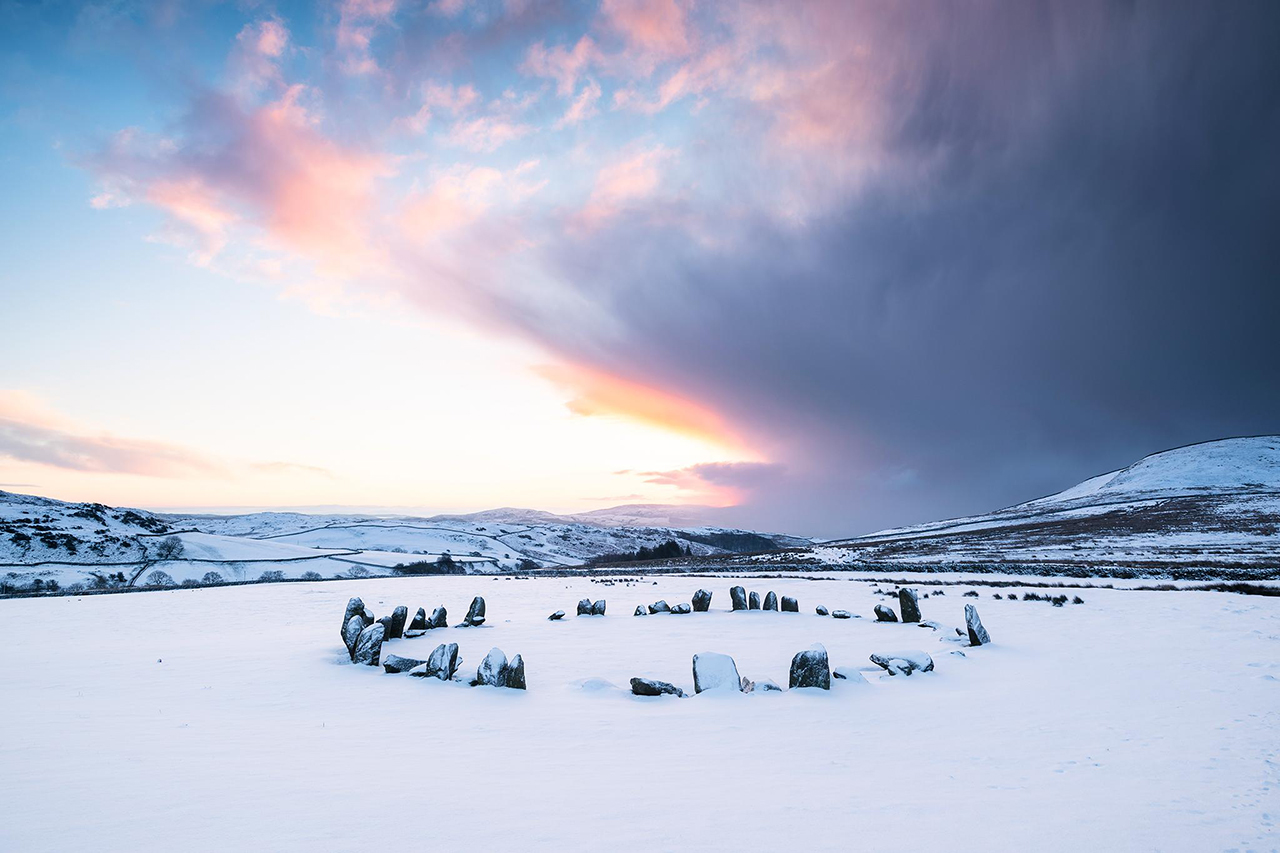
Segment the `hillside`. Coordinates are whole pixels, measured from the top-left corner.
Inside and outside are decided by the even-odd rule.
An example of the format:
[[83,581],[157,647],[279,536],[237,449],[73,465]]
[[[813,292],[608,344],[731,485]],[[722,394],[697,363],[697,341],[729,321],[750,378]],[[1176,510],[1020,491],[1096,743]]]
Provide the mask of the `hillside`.
[[1280,576],[1280,435],[1216,440],[1152,454],[1122,469],[1093,477],[1058,493],[985,514],[892,529],[749,560],[754,564],[797,563],[829,567],[892,566],[925,570],[950,567],[1005,571],[1064,571],[1087,574],[1128,573],[1181,576]]

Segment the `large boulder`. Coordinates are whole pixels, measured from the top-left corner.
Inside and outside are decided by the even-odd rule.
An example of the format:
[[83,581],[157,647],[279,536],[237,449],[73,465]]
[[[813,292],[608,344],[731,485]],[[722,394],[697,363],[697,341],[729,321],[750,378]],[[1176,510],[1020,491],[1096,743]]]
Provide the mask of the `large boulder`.
[[502,686],[511,689],[526,690],[525,668],[522,656],[518,654],[508,662],[502,673]]
[[818,605],[815,609],[816,614],[821,616],[825,616],[829,615],[828,609],[823,605]]
[[485,657],[479,665],[474,683],[478,685],[501,686],[501,676],[508,663],[505,653],[495,646]]
[[784,612],[799,612],[797,599],[789,596],[782,596],[780,602],[780,609]]
[[976,646],[990,643],[990,637],[980,619],[975,606],[971,604],[965,604],[965,616],[970,644]]
[[648,611],[646,609],[644,605],[638,605],[635,609],[634,616],[643,616],[648,615]]
[[635,677],[630,679],[631,691],[634,695],[647,696],[674,695],[678,697],[685,697],[683,690],[667,682],[643,678]]
[[346,607],[341,628],[341,634],[345,637],[350,619],[354,616],[359,615],[364,626],[373,622],[372,614],[368,612],[361,598],[357,597],[352,597],[347,604]]
[[757,610],[761,609],[761,600],[759,595],[756,591],[749,592],[748,605],[748,609],[753,610]]
[[739,675],[733,658],[724,654],[712,652],[694,654],[692,661],[693,676],[696,694],[711,690],[731,689],[739,692],[742,688],[742,680]]
[[790,689],[803,688],[817,688],[830,690],[831,676],[827,652],[821,644],[816,644],[808,650],[802,651],[794,655],[790,668],[789,685]]
[[603,616],[606,612],[606,600],[596,600],[592,605],[590,609],[591,615],[596,615]]
[[424,668],[414,671],[414,675],[422,675],[428,677],[433,677],[446,681],[451,680],[459,664],[458,651],[458,645],[454,643],[438,645],[430,655]]
[[548,616],[549,621],[558,621],[562,619],[565,615],[565,611],[561,610],[558,610]]
[[482,596],[476,596],[473,600],[463,622],[463,626],[480,626],[485,620],[485,602]]
[[385,636],[385,628],[379,622],[364,628],[358,637],[352,659],[353,663],[358,665],[377,666],[380,661],[381,651]]
[[424,664],[425,661],[408,658],[389,654],[381,662],[386,673],[406,673],[415,668]]
[[876,620],[880,622],[898,622],[897,616],[892,609],[884,605],[876,605],[874,609]]
[[650,614],[663,613],[669,613],[671,609],[665,600],[660,600],[650,605],[648,609]]
[[419,635],[432,627],[428,624],[425,609],[420,607],[408,625],[406,631],[406,635],[411,635],[415,636]]
[[404,606],[398,606],[393,611],[389,628],[388,639],[399,639],[403,637],[405,626],[408,619],[408,609]]
[[918,593],[916,589],[903,588],[899,590],[899,601],[902,623],[918,623],[922,619],[918,601]]
[[778,611],[778,599],[776,595],[773,591],[769,591],[766,595],[763,604],[762,609],[768,611]]
[[700,588],[692,597],[692,609],[696,612],[704,612],[708,611],[712,597],[712,592]]
[[731,605],[731,609],[735,611],[747,609],[747,598],[745,589],[741,586],[735,586],[730,589]]
[[447,610],[443,605],[433,610],[429,623],[429,628],[443,628],[447,627]]
[[592,603],[589,598],[584,598],[577,603],[577,616],[591,615]]
[[354,657],[358,639],[362,631],[367,627],[364,621],[362,613],[355,613],[349,619],[343,633],[343,638],[350,658],[354,661]]
[[674,614],[688,614],[692,612],[692,608],[690,604],[686,603],[679,603],[671,608],[670,612]]
[[887,671],[891,675],[909,675],[916,671],[928,672],[934,669],[933,659],[926,652],[919,650],[907,650],[894,652],[871,654],[870,660]]
[[394,620],[392,616],[388,615],[378,619],[376,622],[384,627],[384,638],[389,639],[391,636]]

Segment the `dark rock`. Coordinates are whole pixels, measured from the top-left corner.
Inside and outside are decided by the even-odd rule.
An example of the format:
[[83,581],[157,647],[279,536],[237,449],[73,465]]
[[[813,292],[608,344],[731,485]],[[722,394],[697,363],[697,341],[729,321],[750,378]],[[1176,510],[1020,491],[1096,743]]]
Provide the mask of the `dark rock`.
[[478,667],[476,678],[473,683],[479,685],[502,686],[501,679],[502,673],[508,664],[506,656],[501,649],[495,647],[487,654]]
[[430,626],[428,624],[424,608],[420,607],[409,624],[407,630],[410,631],[424,631],[428,630]]
[[434,609],[429,622],[428,628],[443,628],[447,627],[447,612],[445,606],[441,606]]
[[565,611],[561,610],[556,611],[547,618],[552,621],[557,621],[562,619],[565,615]]
[[696,612],[704,612],[708,611],[712,596],[712,592],[700,588],[692,597],[692,609]]
[[482,596],[476,596],[473,600],[463,622],[463,626],[480,626],[485,620],[485,602]]
[[354,660],[354,656],[357,643],[360,634],[366,627],[361,613],[355,613],[349,619],[343,634],[344,643],[348,651],[349,657]]
[[643,605],[637,605],[636,610],[635,608],[634,616],[643,616],[648,615],[648,611],[646,609]]
[[799,612],[797,599],[789,596],[783,596],[780,601],[780,609],[784,612]]
[[899,593],[899,602],[902,622],[907,623],[915,623],[921,621],[921,613],[919,607],[917,589],[900,588]]
[[364,628],[358,637],[352,659],[353,663],[359,665],[378,666],[385,635],[385,628],[380,622]]
[[790,689],[805,688],[818,688],[826,690],[830,689],[831,676],[827,653],[822,644],[816,644],[808,650],[802,651],[794,656],[790,666],[789,685]]
[[822,605],[818,605],[815,609],[816,614],[821,616],[825,616],[829,615],[829,611],[826,607]]
[[965,617],[970,644],[974,646],[982,645],[990,642],[990,637],[980,619],[975,606],[971,604],[965,604]]
[[776,595],[773,591],[769,591],[766,595],[763,603],[762,610],[769,611],[778,611],[778,599]]
[[735,611],[747,609],[747,605],[746,592],[744,588],[740,586],[735,586],[730,589],[731,603],[731,609]]
[[597,615],[601,616],[605,615],[606,609],[606,601],[602,599],[594,602],[590,608],[591,615]]
[[423,665],[425,661],[402,657],[395,655],[387,655],[381,662],[386,673],[405,673],[419,666]]
[[669,613],[671,609],[665,600],[660,600],[648,606],[649,612],[650,614],[663,613]]
[[384,627],[384,638],[390,638],[394,621],[392,616],[388,615],[378,619],[376,622]]
[[931,657],[925,651],[915,650],[875,654],[870,655],[870,660],[887,671],[891,675],[909,675],[916,671],[928,672],[934,670],[934,664]]
[[406,606],[398,606],[393,611],[389,628],[388,639],[399,639],[403,637],[405,627],[408,617],[408,611]]
[[1076,605],[1083,604],[1084,600],[1079,596],[1073,596],[1072,603]]
[[363,626],[366,626],[373,621],[370,613],[367,622],[364,617],[368,613],[361,598],[357,597],[352,597],[346,606],[340,633],[345,639],[348,625],[352,616],[358,615],[362,617]]
[[577,616],[591,615],[592,603],[590,599],[584,598],[577,603]]
[[730,656],[713,652],[705,652],[693,655],[692,664],[695,692],[699,693],[714,689],[726,689],[741,690],[741,680],[734,661]]
[[670,612],[674,614],[688,614],[692,612],[691,604],[686,603],[679,603],[671,608]]
[[508,664],[502,673],[502,686],[511,689],[526,690],[525,665],[521,655],[517,654]]
[[874,609],[877,621],[882,622],[897,622],[898,620],[894,611],[890,608],[884,605],[876,605]]
[[760,601],[760,597],[758,593],[752,590],[749,595],[749,605],[748,609],[753,610],[759,610],[761,606]]
[[754,692],[756,683],[745,676],[741,676],[739,687],[741,692],[747,694]]
[[426,665],[421,674],[427,677],[433,677],[446,681],[451,680],[459,664],[458,651],[458,645],[454,643],[438,645],[428,658]]
[[834,619],[848,619],[853,618],[853,614],[845,610],[834,610],[831,614]]
[[683,690],[669,683],[650,679],[636,677],[630,679],[631,691],[634,695],[647,696],[674,695],[678,697],[685,697]]

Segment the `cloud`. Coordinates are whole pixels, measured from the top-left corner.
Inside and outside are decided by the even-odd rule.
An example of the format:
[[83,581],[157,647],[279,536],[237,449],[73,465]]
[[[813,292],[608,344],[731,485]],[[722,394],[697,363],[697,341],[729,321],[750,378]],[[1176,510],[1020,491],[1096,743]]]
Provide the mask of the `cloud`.
[[571,95],[576,88],[579,77],[594,63],[599,61],[601,55],[593,40],[584,34],[571,49],[559,45],[548,49],[543,42],[536,42],[528,50],[521,66],[522,72],[531,76],[549,78],[556,82],[557,92],[562,98]]
[[572,102],[566,112],[556,123],[557,128],[578,124],[598,113],[596,105],[602,94],[601,87],[594,81],[589,80]]
[[673,0],[602,0],[600,13],[607,27],[620,35],[631,50],[655,61],[687,55],[693,46],[684,3]]
[[717,506],[733,506],[753,499],[766,489],[777,488],[785,471],[785,466],[774,463],[748,462],[715,462],[697,464],[676,470],[642,472],[645,482],[658,485],[672,486],[681,491],[697,495],[700,499],[713,501]]
[[625,208],[654,196],[662,185],[662,165],[675,156],[675,152],[663,146],[659,145],[645,149],[604,166],[597,174],[591,194],[579,216],[579,221],[585,225],[593,227],[621,213]]

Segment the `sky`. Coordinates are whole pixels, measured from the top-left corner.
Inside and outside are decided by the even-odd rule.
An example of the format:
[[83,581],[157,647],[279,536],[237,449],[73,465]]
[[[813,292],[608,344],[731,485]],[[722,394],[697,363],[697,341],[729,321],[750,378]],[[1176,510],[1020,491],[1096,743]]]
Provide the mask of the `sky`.
[[349,506],[462,511],[509,505],[573,512],[632,502],[704,505],[710,522],[832,537],[990,509],[1042,496],[1169,446],[1280,430],[1280,8],[1273,2],[813,2],[646,0],[339,0],[327,3],[33,3],[0,1],[0,490],[145,507]]

